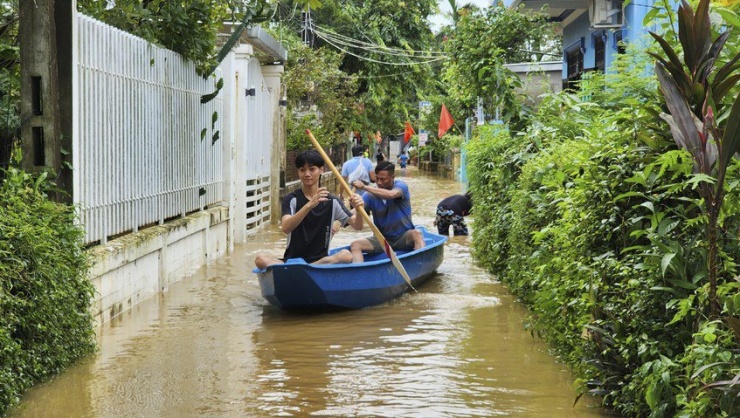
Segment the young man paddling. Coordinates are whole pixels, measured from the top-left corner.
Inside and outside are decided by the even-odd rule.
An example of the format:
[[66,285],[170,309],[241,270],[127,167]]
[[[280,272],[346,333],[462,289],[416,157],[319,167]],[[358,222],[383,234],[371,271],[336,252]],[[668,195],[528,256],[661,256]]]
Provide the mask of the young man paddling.
[[[424,248],[425,243],[421,232],[414,227],[411,214],[410,192],[406,183],[400,180],[396,180],[394,175],[395,167],[391,161],[380,161],[375,168],[377,187],[369,187],[360,181],[353,182],[353,186],[360,190],[366,190],[362,197],[366,211],[372,212],[373,222],[394,250],[407,250]],[[370,254],[380,253],[385,251],[376,237],[371,237],[353,241],[350,246],[353,262],[364,262],[363,252]]]
[[[332,225],[336,219],[342,226],[349,225],[360,231],[363,226],[363,218],[347,208],[340,199],[329,193],[327,189],[319,186],[319,180],[324,170],[324,160],[315,149],[299,153],[294,161],[302,184],[302,188],[285,196],[282,203],[281,230],[288,235],[288,244],[282,259],[260,254],[255,260],[255,265],[262,270],[270,265],[282,263],[289,258],[303,258],[309,263],[321,264],[348,263],[352,261],[352,255],[347,249],[328,256],[329,244],[333,234]],[[353,208],[363,204],[362,197],[354,193],[350,198]]]

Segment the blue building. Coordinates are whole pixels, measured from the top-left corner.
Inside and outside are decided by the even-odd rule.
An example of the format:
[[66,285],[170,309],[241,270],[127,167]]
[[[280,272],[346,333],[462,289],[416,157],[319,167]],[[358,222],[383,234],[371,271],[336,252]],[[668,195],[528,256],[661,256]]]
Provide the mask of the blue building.
[[624,44],[639,41],[647,34],[648,29],[643,26],[643,21],[646,15],[654,6],[656,0],[635,0],[626,5],[621,0],[514,0],[510,7],[518,7],[522,5],[527,9],[539,11],[546,4],[551,20],[559,23],[562,31],[563,51],[562,59],[563,65],[562,79],[564,88],[573,87],[573,83],[577,82],[585,72],[594,71],[608,72],[617,55],[624,52]]

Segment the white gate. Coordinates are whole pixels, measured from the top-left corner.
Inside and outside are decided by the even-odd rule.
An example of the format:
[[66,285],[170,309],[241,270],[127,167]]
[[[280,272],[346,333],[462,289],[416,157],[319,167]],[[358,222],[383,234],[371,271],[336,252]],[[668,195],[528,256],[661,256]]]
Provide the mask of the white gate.
[[246,229],[252,229],[270,221],[270,169],[273,128],[272,98],[262,75],[260,62],[255,58],[251,58],[248,64],[247,80],[248,90],[246,111],[243,115],[247,120],[246,133],[248,140],[243,141],[246,160],[245,180],[246,184]]

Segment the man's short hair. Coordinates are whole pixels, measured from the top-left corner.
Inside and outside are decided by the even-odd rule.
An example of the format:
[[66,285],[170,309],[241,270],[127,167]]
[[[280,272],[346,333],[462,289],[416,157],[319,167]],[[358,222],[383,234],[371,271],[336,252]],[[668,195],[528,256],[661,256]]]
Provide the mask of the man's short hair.
[[354,145],[351,149],[353,157],[359,156],[362,155],[362,154],[364,150],[364,146],[360,145]]
[[387,171],[389,175],[393,176],[394,174],[395,168],[395,164],[389,161],[385,160],[384,161],[378,162],[376,166],[375,171],[376,174],[380,172],[381,171]]
[[300,168],[306,165],[319,167],[320,168],[324,166],[324,161],[321,155],[315,150],[308,150],[300,153],[296,156],[295,161],[295,167]]

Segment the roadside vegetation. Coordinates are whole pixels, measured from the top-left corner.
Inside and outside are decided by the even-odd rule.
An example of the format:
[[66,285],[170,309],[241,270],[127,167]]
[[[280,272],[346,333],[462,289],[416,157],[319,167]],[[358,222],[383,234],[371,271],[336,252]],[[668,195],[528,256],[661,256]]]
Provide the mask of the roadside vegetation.
[[[629,417],[735,417],[740,413],[740,285],[737,262],[740,258],[740,161],[733,157],[738,149],[740,108],[738,81],[739,22],[736,15],[726,10],[715,10],[710,31],[705,0],[696,9],[696,23],[688,5],[683,4],[680,41],[671,24],[678,21],[675,13],[663,9],[651,16],[663,24],[651,55],[631,44],[612,75],[593,74],[583,80],[579,90],[547,95],[521,129],[489,126],[480,129],[468,148],[468,172],[476,203],[476,222],[473,243],[476,261],[500,278],[530,309],[529,330],[547,341],[562,359],[577,372],[580,392],[601,396],[607,406]],[[659,81],[653,69],[657,57]]]
[[91,303],[94,289],[87,276],[88,259],[82,243],[83,231],[76,223],[73,207],[49,201],[50,183],[44,174],[37,178],[11,167],[0,186],[0,416],[4,415],[8,407],[18,402],[24,391],[58,373],[83,356],[95,351],[95,337],[91,312]]
[[73,208],[50,201],[47,194],[56,192],[46,175],[35,177],[16,169],[19,161],[11,161],[21,121],[18,111],[20,88],[18,36],[18,0],[0,2],[0,357],[0,416],[4,416],[7,409],[18,401],[25,390],[59,372],[82,356],[95,350],[95,338],[90,310],[93,288],[86,276],[88,263],[82,244],[82,229],[76,225]]

